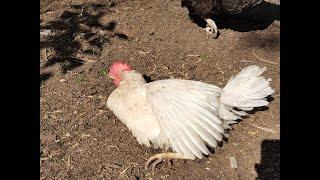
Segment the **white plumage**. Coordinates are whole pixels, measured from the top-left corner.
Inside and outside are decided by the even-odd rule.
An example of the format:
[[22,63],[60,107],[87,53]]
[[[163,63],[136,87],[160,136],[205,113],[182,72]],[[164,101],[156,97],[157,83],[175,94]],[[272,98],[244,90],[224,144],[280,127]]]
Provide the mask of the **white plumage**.
[[245,115],[247,111],[251,110],[255,107],[265,106],[269,103],[264,99],[275,91],[269,86],[270,79],[266,79],[261,75],[266,69],[254,65],[246,68],[228,82],[226,86],[222,89],[216,86],[210,84],[197,81],[176,79],[162,80],[146,83],[141,74],[133,70],[129,70],[121,72],[121,80],[117,88],[112,92],[107,101],[107,106],[130,130],[137,139],[140,144],[144,144],[149,147],[151,142],[153,146],[171,150],[175,152],[185,159],[203,158],[203,154],[208,155],[209,151],[207,145],[216,147],[218,141],[221,141],[226,129],[238,119]]

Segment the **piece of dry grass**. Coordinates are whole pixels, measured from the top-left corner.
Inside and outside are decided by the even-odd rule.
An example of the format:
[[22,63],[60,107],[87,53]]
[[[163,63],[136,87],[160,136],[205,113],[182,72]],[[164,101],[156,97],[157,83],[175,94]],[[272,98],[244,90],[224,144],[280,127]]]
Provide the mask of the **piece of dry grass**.
[[271,129],[263,127],[259,127],[259,126],[252,124],[248,124],[254,127],[267,132],[274,133],[275,135],[276,132]]

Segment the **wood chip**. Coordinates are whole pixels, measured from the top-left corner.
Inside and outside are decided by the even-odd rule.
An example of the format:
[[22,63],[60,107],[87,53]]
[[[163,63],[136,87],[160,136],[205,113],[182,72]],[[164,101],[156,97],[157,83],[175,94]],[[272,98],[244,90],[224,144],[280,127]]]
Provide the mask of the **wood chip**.
[[81,138],[88,137],[92,136],[89,134],[81,134]]
[[74,148],[80,144],[77,143],[73,145],[72,148]]
[[82,58],[70,56],[71,57],[57,56],[54,58],[61,59],[68,59],[68,60],[84,64],[89,62],[90,63],[96,62],[95,61]]
[[231,155],[229,158],[231,166],[233,169],[237,169],[237,161],[235,157],[231,157]]
[[44,161],[49,160],[49,158],[42,158],[39,160]]

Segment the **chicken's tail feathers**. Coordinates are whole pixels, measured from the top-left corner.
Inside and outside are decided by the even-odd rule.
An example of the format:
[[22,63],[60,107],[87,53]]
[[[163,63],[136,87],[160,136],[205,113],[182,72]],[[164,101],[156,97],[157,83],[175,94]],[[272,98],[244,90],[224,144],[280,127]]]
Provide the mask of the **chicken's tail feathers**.
[[255,65],[252,65],[244,69],[234,77],[231,78],[227,84],[223,89],[220,98],[220,102],[218,110],[219,117],[225,120],[226,125],[236,123],[235,120],[239,119],[247,114],[246,111],[250,111],[256,107],[267,106],[268,104],[266,97],[274,93],[274,90],[270,87],[269,83],[271,79],[267,79],[261,75],[266,69],[266,67],[262,68]]

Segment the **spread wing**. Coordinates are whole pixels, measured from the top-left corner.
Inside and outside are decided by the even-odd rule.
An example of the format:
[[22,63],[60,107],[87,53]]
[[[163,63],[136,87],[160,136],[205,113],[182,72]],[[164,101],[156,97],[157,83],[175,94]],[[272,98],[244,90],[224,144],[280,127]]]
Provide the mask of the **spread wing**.
[[217,141],[221,141],[224,130],[222,126],[222,122],[216,114],[218,106],[218,97],[220,94],[221,89],[213,85],[196,81],[186,80],[179,80],[175,79],[173,80],[161,80],[146,84],[145,85],[147,89],[147,101],[150,105],[154,114],[157,116],[161,129],[168,138],[173,151],[184,154],[192,159],[196,157],[202,158],[202,154],[208,155],[209,153],[205,143],[206,143],[213,147],[217,147]]

